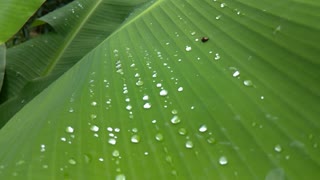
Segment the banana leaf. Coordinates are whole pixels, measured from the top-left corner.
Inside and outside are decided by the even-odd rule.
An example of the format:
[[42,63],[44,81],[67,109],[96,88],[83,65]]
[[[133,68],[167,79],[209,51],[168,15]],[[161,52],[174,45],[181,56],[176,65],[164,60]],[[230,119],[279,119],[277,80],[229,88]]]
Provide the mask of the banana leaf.
[[[319,120],[320,84],[319,59],[320,55],[318,14],[320,7],[318,2],[281,0],[276,2],[245,0],[230,1],[202,0],[158,0],[147,4],[139,8],[116,30],[102,42],[83,56],[81,60],[23,107],[0,131],[0,179],[7,179],[208,179],[318,179],[320,164],[320,124]],[[78,43],[87,43],[79,38]]]

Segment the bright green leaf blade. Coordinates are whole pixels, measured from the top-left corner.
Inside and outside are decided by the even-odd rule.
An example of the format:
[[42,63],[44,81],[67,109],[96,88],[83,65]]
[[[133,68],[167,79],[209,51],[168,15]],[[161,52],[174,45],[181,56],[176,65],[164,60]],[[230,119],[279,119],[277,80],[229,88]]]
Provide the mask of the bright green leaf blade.
[[3,82],[4,75],[5,71],[6,57],[6,48],[5,44],[1,44],[0,47],[0,93],[1,91],[1,90]]
[[[115,29],[119,27],[124,20],[135,7],[147,0],[122,0],[117,1],[107,0],[103,1],[99,0],[79,0],[71,3],[66,6],[55,11],[47,15],[41,19],[51,25],[55,29],[56,33],[47,34],[29,41],[19,46],[9,49],[7,55],[8,60],[6,74],[6,80],[4,83],[3,91],[0,98],[2,103],[0,107],[0,124],[3,125],[23,106],[20,102],[27,102],[35,96],[35,92],[39,90],[39,84],[33,84],[34,81],[51,76],[57,77],[63,73],[72,66],[87,53],[108,37]],[[27,94],[23,89],[34,87],[34,90]],[[40,87],[46,87],[42,85]]]
[[[13,176],[34,179],[49,177],[56,179],[112,179],[122,176],[131,179],[317,179],[320,175],[320,158],[319,143],[320,139],[319,84],[319,44],[313,42],[318,36],[318,30],[311,20],[302,23],[293,17],[289,20],[278,13],[286,14],[287,3],[278,3],[283,6],[281,13],[269,7],[276,5],[264,2],[248,5],[234,0],[224,4],[211,1],[183,0],[167,1],[163,0],[155,3],[142,13],[132,18],[120,29],[87,55],[76,65],[22,109],[0,132],[0,177],[9,179]],[[209,37],[208,42],[201,42],[201,37]],[[294,7],[297,2],[290,2]]]
[[45,0],[33,0],[29,1],[13,0],[0,0],[0,5],[1,3],[0,10],[0,44],[4,43],[5,42],[15,34],[23,25],[36,11],[41,5]]

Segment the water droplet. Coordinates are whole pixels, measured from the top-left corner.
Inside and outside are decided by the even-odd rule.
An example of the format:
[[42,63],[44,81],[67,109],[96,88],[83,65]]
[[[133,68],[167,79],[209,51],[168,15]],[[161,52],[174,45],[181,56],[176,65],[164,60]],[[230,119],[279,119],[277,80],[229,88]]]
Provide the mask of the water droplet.
[[161,83],[157,83],[156,86],[157,87],[162,87],[162,84]]
[[143,81],[139,80],[136,82],[137,87],[138,86],[142,86],[144,84]]
[[149,96],[148,95],[144,95],[142,99],[145,100],[149,100]]
[[127,105],[126,108],[128,111],[132,110],[132,106],[131,105]]
[[72,109],[71,107],[69,110],[70,113],[73,113],[74,111],[73,107]]
[[193,37],[196,33],[197,32],[192,32],[191,34]]
[[70,126],[66,127],[65,131],[68,133],[73,133],[74,132],[74,128]]
[[205,125],[201,125],[199,129],[200,132],[206,132],[207,130],[207,126]]
[[264,98],[264,96],[261,96],[260,99],[263,100]]
[[221,17],[221,15],[219,15],[214,18],[217,20],[219,20]]
[[83,155],[85,163],[90,163],[92,161],[92,157],[90,155],[86,154],[84,154],[84,157]]
[[186,46],[185,50],[187,51],[191,51],[192,50],[191,46]]
[[185,147],[189,149],[193,148],[194,146],[193,142],[189,140],[185,143]]
[[99,127],[95,125],[92,125],[90,128],[90,130],[94,132],[98,132],[99,131]]
[[120,132],[120,128],[115,128],[114,131],[116,132]]
[[175,109],[174,109],[170,112],[174,115],[178,114],[178,111]]
[[109,144],[114,145],[115,145],[117,141],[116,140],[115,138],[110,138],[108,141]]
[[168,91],[164,89],[160,91],[160,96],[166,96],[168,93]]
[[215,55],[215,58],[213,59],[218,60],[220,59],[220,56],[217,52]]
[[208,139],[207,137],[207,142],[210,144],[214,144],[216,142],[215,138],[211,137],[209,137]]
[[134,133],[137,133],[138,131],[138,129],[136,128],[132,128],[132,130],[130,130]]
[[282,152],[282,148],[281,145],[277,144],[274,148],[275,151],[278,152]]
[[137,73],[136,72],[135,77],[140,77],[140,75],[141,74]]
[[45,152],[46,148],[45,150],[45,146],[46,145],[42,144],[40,146],[40,152]]
[[115,157],[119,157],[120,154],[118,150],[114,150],[112,153],[112,156]]
[[221,3],[220,6],[222,8],[223,8],[227,5],[225,3]]
[[78,164],[77,163],[75,159],[71,158],[68,160],[69,164],[74,165]]
[[163,141],[164,138],[162,134],[161,133],[157,133],[155,137],[156,140],[159,141]]
[[253,84],[251,80],[244,80],[243,83],[245,86],[252,86]]
[[156,121],[155,119],[151,121],[153,125],[154,124],[157,123],[157,119]]
[[94,101],[90,104],[93,106],[96,106],[97,104],[98,103]]
[[150,109],[151,108],[151,104],[149,103],[145,103],[143,106],[144,109]]
[[180,128],[178,131],[179,134],[182,135],[186,135],[187,134],[187,130],[184,128]]
[[177,124],[181,122],[180,118],[176,115],[172,117],[171,120],[172,125],[173,124]]
[[178,90],[180,92],[184,91],[183,90],[183,87],[179,87]]
[[233,74],[233,77],[237,77],[241,74],[240,73],[239,71],[235,71]]
[[131,142],[134,143],[139,143],[140,141],[140,136],[138,135],[133,135],[131,138]]
[[221,156],[219,159],[219,164],[222,165],[227,165],[228,163],[228,161],[226,157],[225,156]]
[[124,174],[118,174],[115,178],[115,180],[126,180],[126,178]]
[[61,141],[65,142],[66,140],[66,138],[64,137],[59,138],[61,139]]

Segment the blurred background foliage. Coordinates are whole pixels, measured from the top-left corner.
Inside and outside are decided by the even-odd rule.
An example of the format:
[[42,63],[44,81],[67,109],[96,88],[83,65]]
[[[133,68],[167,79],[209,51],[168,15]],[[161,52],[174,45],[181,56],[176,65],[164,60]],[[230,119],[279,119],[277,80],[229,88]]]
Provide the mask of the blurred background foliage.
[[24,25],[13,37],[6,42],[6,47],[10,48],[11,47],[17,45],[30,39],[38,36],[38,35],[47,33],[53,30],[49,24],[32,24],[36,21],[35,20],[63,6],[73,1],[74,0],[46,0],[45,2],[38,10]]

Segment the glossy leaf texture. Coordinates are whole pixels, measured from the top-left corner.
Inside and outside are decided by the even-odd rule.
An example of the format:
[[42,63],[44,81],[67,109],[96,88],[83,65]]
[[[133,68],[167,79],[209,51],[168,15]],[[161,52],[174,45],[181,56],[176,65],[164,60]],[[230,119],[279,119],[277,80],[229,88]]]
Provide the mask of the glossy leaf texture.
[[36,11],[41,5],[45,0],[33,0],[29,1],[11,0],[0,0],[0,33],[1,31],[0,38],[0,44],[2,44],[12,37],[15,33],[19,31],[19,30]]
[[87,54],[74,66],[35,98],[13,117],[0,132],[0,178],[9,178],[40,179],[46,177],[58,179],[237,179],[317,179],[320,175],[320,154],[319,147],[320,139],[319,104],[320,86],[318,82],[320,77],[319,66],[320,45],[315,41],[319,38],[318,15],[319,5],[313,2],[293,1],[282,0],[275,3],[264,1],[236,1],[158,0],[127,20],[121,27],[98,46]]
[[129,14],[133,11],[134,7],[141,5],[145,0],[135,0],[137,1],[125,0],[114,1],[112,0],[77,0],[41,18],[41,20],[49,24],[54,28],[55,32],[31,40],[21,45],[8,49],[7,56],[7,64],[6,77],[4,83],[3,90],[0,96],[1,103],[0,108],[0,128],[18,111],[31,99],[45,88],[45,87],[71,67],[87,53],[108,37],[113,31],[119,27]]

